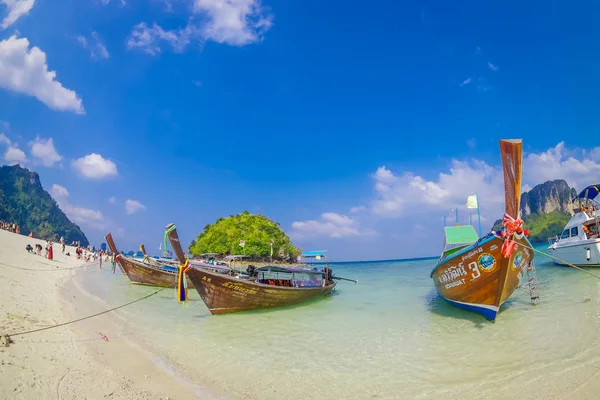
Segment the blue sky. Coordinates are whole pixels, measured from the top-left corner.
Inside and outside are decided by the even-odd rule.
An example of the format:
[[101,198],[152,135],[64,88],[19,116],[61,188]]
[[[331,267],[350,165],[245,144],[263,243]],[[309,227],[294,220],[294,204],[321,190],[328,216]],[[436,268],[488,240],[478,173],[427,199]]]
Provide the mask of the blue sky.
[[572,6],[560,1],[540,4],[463,2],[379,2],[367,6],[364,2],[314,1],[281,2],[249,0],[0,0],[0,148],[3,164],[19,163],[39,172],[44,187],[51,192],[68,215],[82,227],[91,241],[98,244],[107,230],[114,233],[121,248],[158,247],[166,223],[175,222],[185,243],[218,217],[246,210],[276,219],[302,249],[326,248],[337,261],[438,255],[442,241],[441,218],[456,206],[464,207],[467,195],[478,191],[486,229],[503,211],[498,138],[524,138],[524,179],[528,186],[560,177],[579,188],[600,176],[600,149],[596,148],[598,69],[598,5]]

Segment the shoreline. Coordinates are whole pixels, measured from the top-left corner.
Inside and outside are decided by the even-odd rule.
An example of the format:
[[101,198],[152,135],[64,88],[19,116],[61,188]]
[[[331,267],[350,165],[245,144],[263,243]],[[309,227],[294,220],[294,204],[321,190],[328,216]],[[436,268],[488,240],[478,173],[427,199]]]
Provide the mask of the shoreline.
[[20,336],[14,333],[32,330],[58,324],[106,310],[97,301],[94,313],[89,310],[90,303],[82,292],[78,292],[73,281],[76,273],[98,268],[97,264],[86,264],[75,257],[73,247],[67,245],[67,249],[73,256],[67,257],[55,248],[54,260],[26,252],[26,244],[46,243],[41,240],[0,230],[0,279],[3,288],[0,292],[2,307],[0,314],[0,335],[10,334],[12,341],[9,347],[0,347],[0,398],[13,399],[38,399],[47,398],[70,399],[165,400],[184,400],[204,397],[154,363],[152,353],[135,347],[127,340],[119,340],[123,334],[112,312],[68,325],[49,329]]

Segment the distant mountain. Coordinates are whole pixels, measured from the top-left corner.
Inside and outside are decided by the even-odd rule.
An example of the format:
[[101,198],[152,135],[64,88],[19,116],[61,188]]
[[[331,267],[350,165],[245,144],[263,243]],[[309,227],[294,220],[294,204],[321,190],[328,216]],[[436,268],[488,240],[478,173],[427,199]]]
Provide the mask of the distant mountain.
[[[577,196],[577,192],[574,188],[570,188],[566,181],[562,180],[554,180],[537,185],[529,191],[522,194],[520,208],[525,227],[530,233],[530,241],[535,243],[544,242],[550,237],[560,234],[566,224],[570,219],[573,213],[572,199]],[[497,220],[494,225],[493,230],[501,229],[501,220]]]
[[79,241],[83,247],[89,243],[85,235],[77,225],[71,222],[59,207],[55,200],[42,187],[38,174],[16,165],[0,167],[0,220],[20,225],[22,234],[33,232],[36,238],[56,240],[63,236],[66,242]]
[[556,210],[573,215],[572,200],[578,194],[574,188],[570,188],[565,180],[555,180],[553,181],[548,181],[542,184],[537,185],[529,191],[522,194],[521,201],[521,212],[522,216],[527,216],[533,214],[548,214]]

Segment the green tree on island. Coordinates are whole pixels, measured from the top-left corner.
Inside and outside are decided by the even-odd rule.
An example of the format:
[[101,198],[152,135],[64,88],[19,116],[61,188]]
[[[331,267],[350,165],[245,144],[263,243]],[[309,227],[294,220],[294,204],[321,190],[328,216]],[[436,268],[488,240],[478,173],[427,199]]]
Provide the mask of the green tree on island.
[[[199,255],[205,253],[215,253],[227,255],[244,254],[253,258],[269,257],[271,253],[270,243],[273,242],[273,258],[283,260],[296,260],[300,250],[294,246],[289,238],[277,223],[261,215],[250,214],[247,210],[242,213],[224,218],[218,218],[214,224],[208,224],[195,240],[189,245],[189,252],[193,255]],[[245,240],[245,247],[240,247],[240,240]]]

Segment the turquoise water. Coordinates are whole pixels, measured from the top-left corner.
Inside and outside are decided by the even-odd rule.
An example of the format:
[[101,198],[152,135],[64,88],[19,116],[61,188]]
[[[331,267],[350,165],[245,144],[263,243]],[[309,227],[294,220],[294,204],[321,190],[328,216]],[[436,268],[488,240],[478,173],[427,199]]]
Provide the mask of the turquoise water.
[[[328,398],[359,399],[450,398],[463,399],[500,398],[564,398],[587,388],[600,367],[600,349],[598,337],[600,326],[600,280],[566,267],[555,266],[541,257],[536,257],[542,302],[533,306],[526,291],[518,290],[502,309],[496,323],[490,323],[481,316],[452,307],[437,295],[429,275],[435,260],[332,264],[336,275],[360,280],[358,285],[341,281],[334,296],[291,308],[214,316],[210,314],[194,289],[190,288],[191,299],[186,309],[175,300],[175,290],[166,290],[147,300],[117,311],[123,322],[122,333],[155,354],[162,366],[220,398],[233,399],[319,399]],[[131,285],[124,275],[90,269],[78,274],[76,280],[90,293],[113,307],[152,292],[157,289]]]

